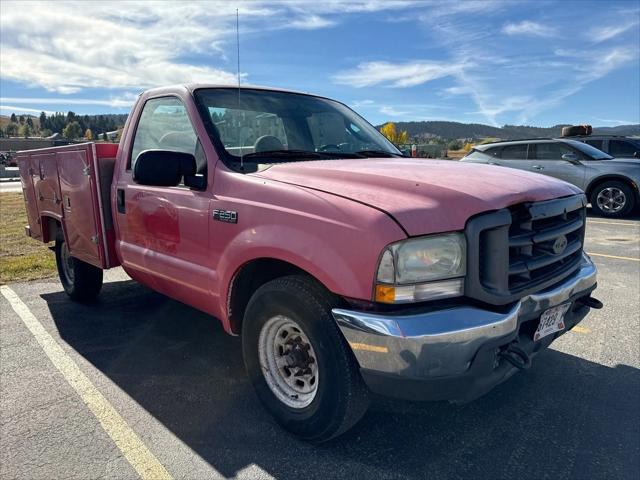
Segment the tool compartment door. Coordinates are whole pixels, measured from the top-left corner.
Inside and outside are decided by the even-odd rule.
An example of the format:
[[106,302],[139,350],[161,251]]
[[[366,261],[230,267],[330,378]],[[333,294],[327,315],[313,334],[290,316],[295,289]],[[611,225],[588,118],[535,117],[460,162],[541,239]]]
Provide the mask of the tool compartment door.
[[40,223],[40,219],[33,177],[35,170],[32,168],[30,156],[26,153],[21,153],[16,156],[16,160],[19,168],[21,182],[29,226],[28,235],[37,240],[42,240],[42,227]]
[[62,199],[63,221],[64,230],[70,253],[74,257],[103,269],[106,266],[103,241],[102,228],[98,203],[98,190],[92,165],[94,152],[91,144],[83,144],[72,150],[58,150],[56,154]]

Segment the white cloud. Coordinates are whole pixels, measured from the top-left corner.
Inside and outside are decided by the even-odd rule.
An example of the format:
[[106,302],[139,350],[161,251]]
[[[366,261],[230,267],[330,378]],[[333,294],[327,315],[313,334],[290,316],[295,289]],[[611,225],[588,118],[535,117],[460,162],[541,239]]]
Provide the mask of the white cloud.
[[607,126],[611,126],[628,125],[640,123],[640,118],[633,121],[629,120],[611,119],[607,119],[603,118],[593,117],[593,119],[599,122],[607,124]]
[[310,30],[328,27],[333,26],[336,24],[335,22],[326,18],[316,15],[310,15],[310,16],[303,18],[298,19],[290,23],[291,26],[299,29]]
[[555,35],[555,29],[545,25],[531,21],[526,20],[516,23],[508,23],[503,26],[502,32],[508,35],[523,35],[545,37],[550,37]]
[[336,24],[344,13],[370,12],[401,8],[421,3],[409,0],[394,2],[375,0],[354,0],[347,3],[333,0],[312,3],[305,0],[292,0],[285,2],[256,1],[228,1],[200,2],[133,1],[115,5],[108,2],[1,2],[0,29],[2,48],[0,63],[3,78],[31,86],[39,86],[53,92],[71,94],[90,88],[123,89],[141,89],[160,85],[194,82],[234,84],[236,80],[233,61],[227,68],[225,51],[235,52],[236,7],[239,9],[241,37],[283,28],[306,29],[325,28]]
[[587,33],[586,38],[595,43],[600,43],[613,38],[625,32],[634,27],[638,27],[640,24],[640,20],[634,19],[627,22],[615,25],[602,26],[594,28]]
[[10,102],[11,103],[27,105],[95,105],[108,106],[116,108],[123,108],[132,106],[137,97],[135,94],[126,94],[121,96],[104,99],[75,98],[59,97],[38,98],[28,97],[0,97],[0,103]]
[[[441,97],[448,98],[455,95],[468,97],[475,107],[469,114],[478,117],[477,121],[483,121],[498,126],[507,119],[524,123],[561,104],[566,98],[579,92],[588,84],[611,73],[615,70],[638,62],[638,50],[627,43],[609,49],[596,49],[582,42],[574,43],[573,50],[555,50],[546,43],[535,41],[536,49],[515,50],[510,43],[492,33],[489,12],[484,23],[476,20],[431,18],[427,15],[421,16],[426,31],[430,37],[430,48],[439,48],[452,64],[466,64],[465,68],[459,70],[454,76],[454,84],[441,90]],[[560,38],[564,31],[559,21],[542,25],[513,24],[520,27],[507,29],[514,34],[526,31]],[[511,4],[505,3],[497,5],[504,7]]]
[[338,73],[334,77],[335,83],[348,85],[358,88],[381,84],[393,87],[412,87],[440,78],[456,74],[464,68],[465,64],[445,63],[430,61],[420,61],[404,63],[393,63],[380,61],[360,63],[355,69]]
[[363,107],[370,107],[375,106],[375,101],[370,99],[365,99],[361,100],[356,100],[351,102],[351,104],[354,108]]
[[469,88],[462,86],[453,86],[451,87],[446,88],[442,91],[447,95],[464,95],[471,94],[472,92]]
[[18,106],[4,105],[0,105],[0,111],[5,111],[8,113],[14,113],[18,115],[23,114],[39,114],[44,111],[47,115],[51,115],[56,112],[45,110],[29,108]]
[[382,106],[380,109],[380,113],[390,116],[396,117],[405,116],[411,113],[412,112],[406,111],[400,111],[391,106]]

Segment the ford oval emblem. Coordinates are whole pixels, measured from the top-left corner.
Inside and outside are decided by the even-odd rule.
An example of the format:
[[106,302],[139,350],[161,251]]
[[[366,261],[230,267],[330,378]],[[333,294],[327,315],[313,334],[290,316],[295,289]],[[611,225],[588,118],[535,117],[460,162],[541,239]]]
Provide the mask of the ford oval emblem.
[[563,253],[567,246],[568,241],[567,240],[566,236],[562,235],[560,237],[556,238],[556,239],[553,244],[553,250],[554,254],[558,255],[562,253]]

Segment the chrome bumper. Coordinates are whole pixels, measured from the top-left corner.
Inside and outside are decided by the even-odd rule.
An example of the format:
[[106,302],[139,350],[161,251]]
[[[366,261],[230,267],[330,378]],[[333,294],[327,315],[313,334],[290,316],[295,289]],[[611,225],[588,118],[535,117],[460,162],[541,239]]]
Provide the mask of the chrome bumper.
[[528,320],[540,315],[544,310],[568,301],[583,292],[588,293],[596,284],[596,269],[589,256],[583,255],[583,260],[577,272],[557,286],[522,298],[507,313],[498,313],[470,306],[464,306],[409,315],[386,315],[340,309],[333,309],[332,313],[339,327],[354,353],[361,368],[374,372],[409,377],[437,377],[463,374],[469,367],[480,347],[489,341],[516,333],[521,321]]

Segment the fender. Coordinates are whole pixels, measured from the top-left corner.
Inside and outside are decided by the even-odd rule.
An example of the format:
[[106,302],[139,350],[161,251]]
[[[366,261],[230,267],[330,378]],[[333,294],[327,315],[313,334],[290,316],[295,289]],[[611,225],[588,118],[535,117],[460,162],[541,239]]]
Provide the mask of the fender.
[[[355,271],[364,269],[363,263],[347,258],[347,252],[337,249],[335,239],[313,235],[295,228],[272,225],[263,225],[246,229],[236,236],[222,253],[217,271],[217,288],[213,288],[219,292],[218,304],[216,309],[226,331],[230,331],[230,324],[228,316],[228,304],[231,286],[233,280],[242,267],[253,260],[264,258],[279,260],[289,263],[303,270],[323,284],[327,289],[339,295],[367,298],[371,297],[371,291],[376,261],[367,262],[366,273]],[[295,239],[295,242],[283,242],[283,239]]]

